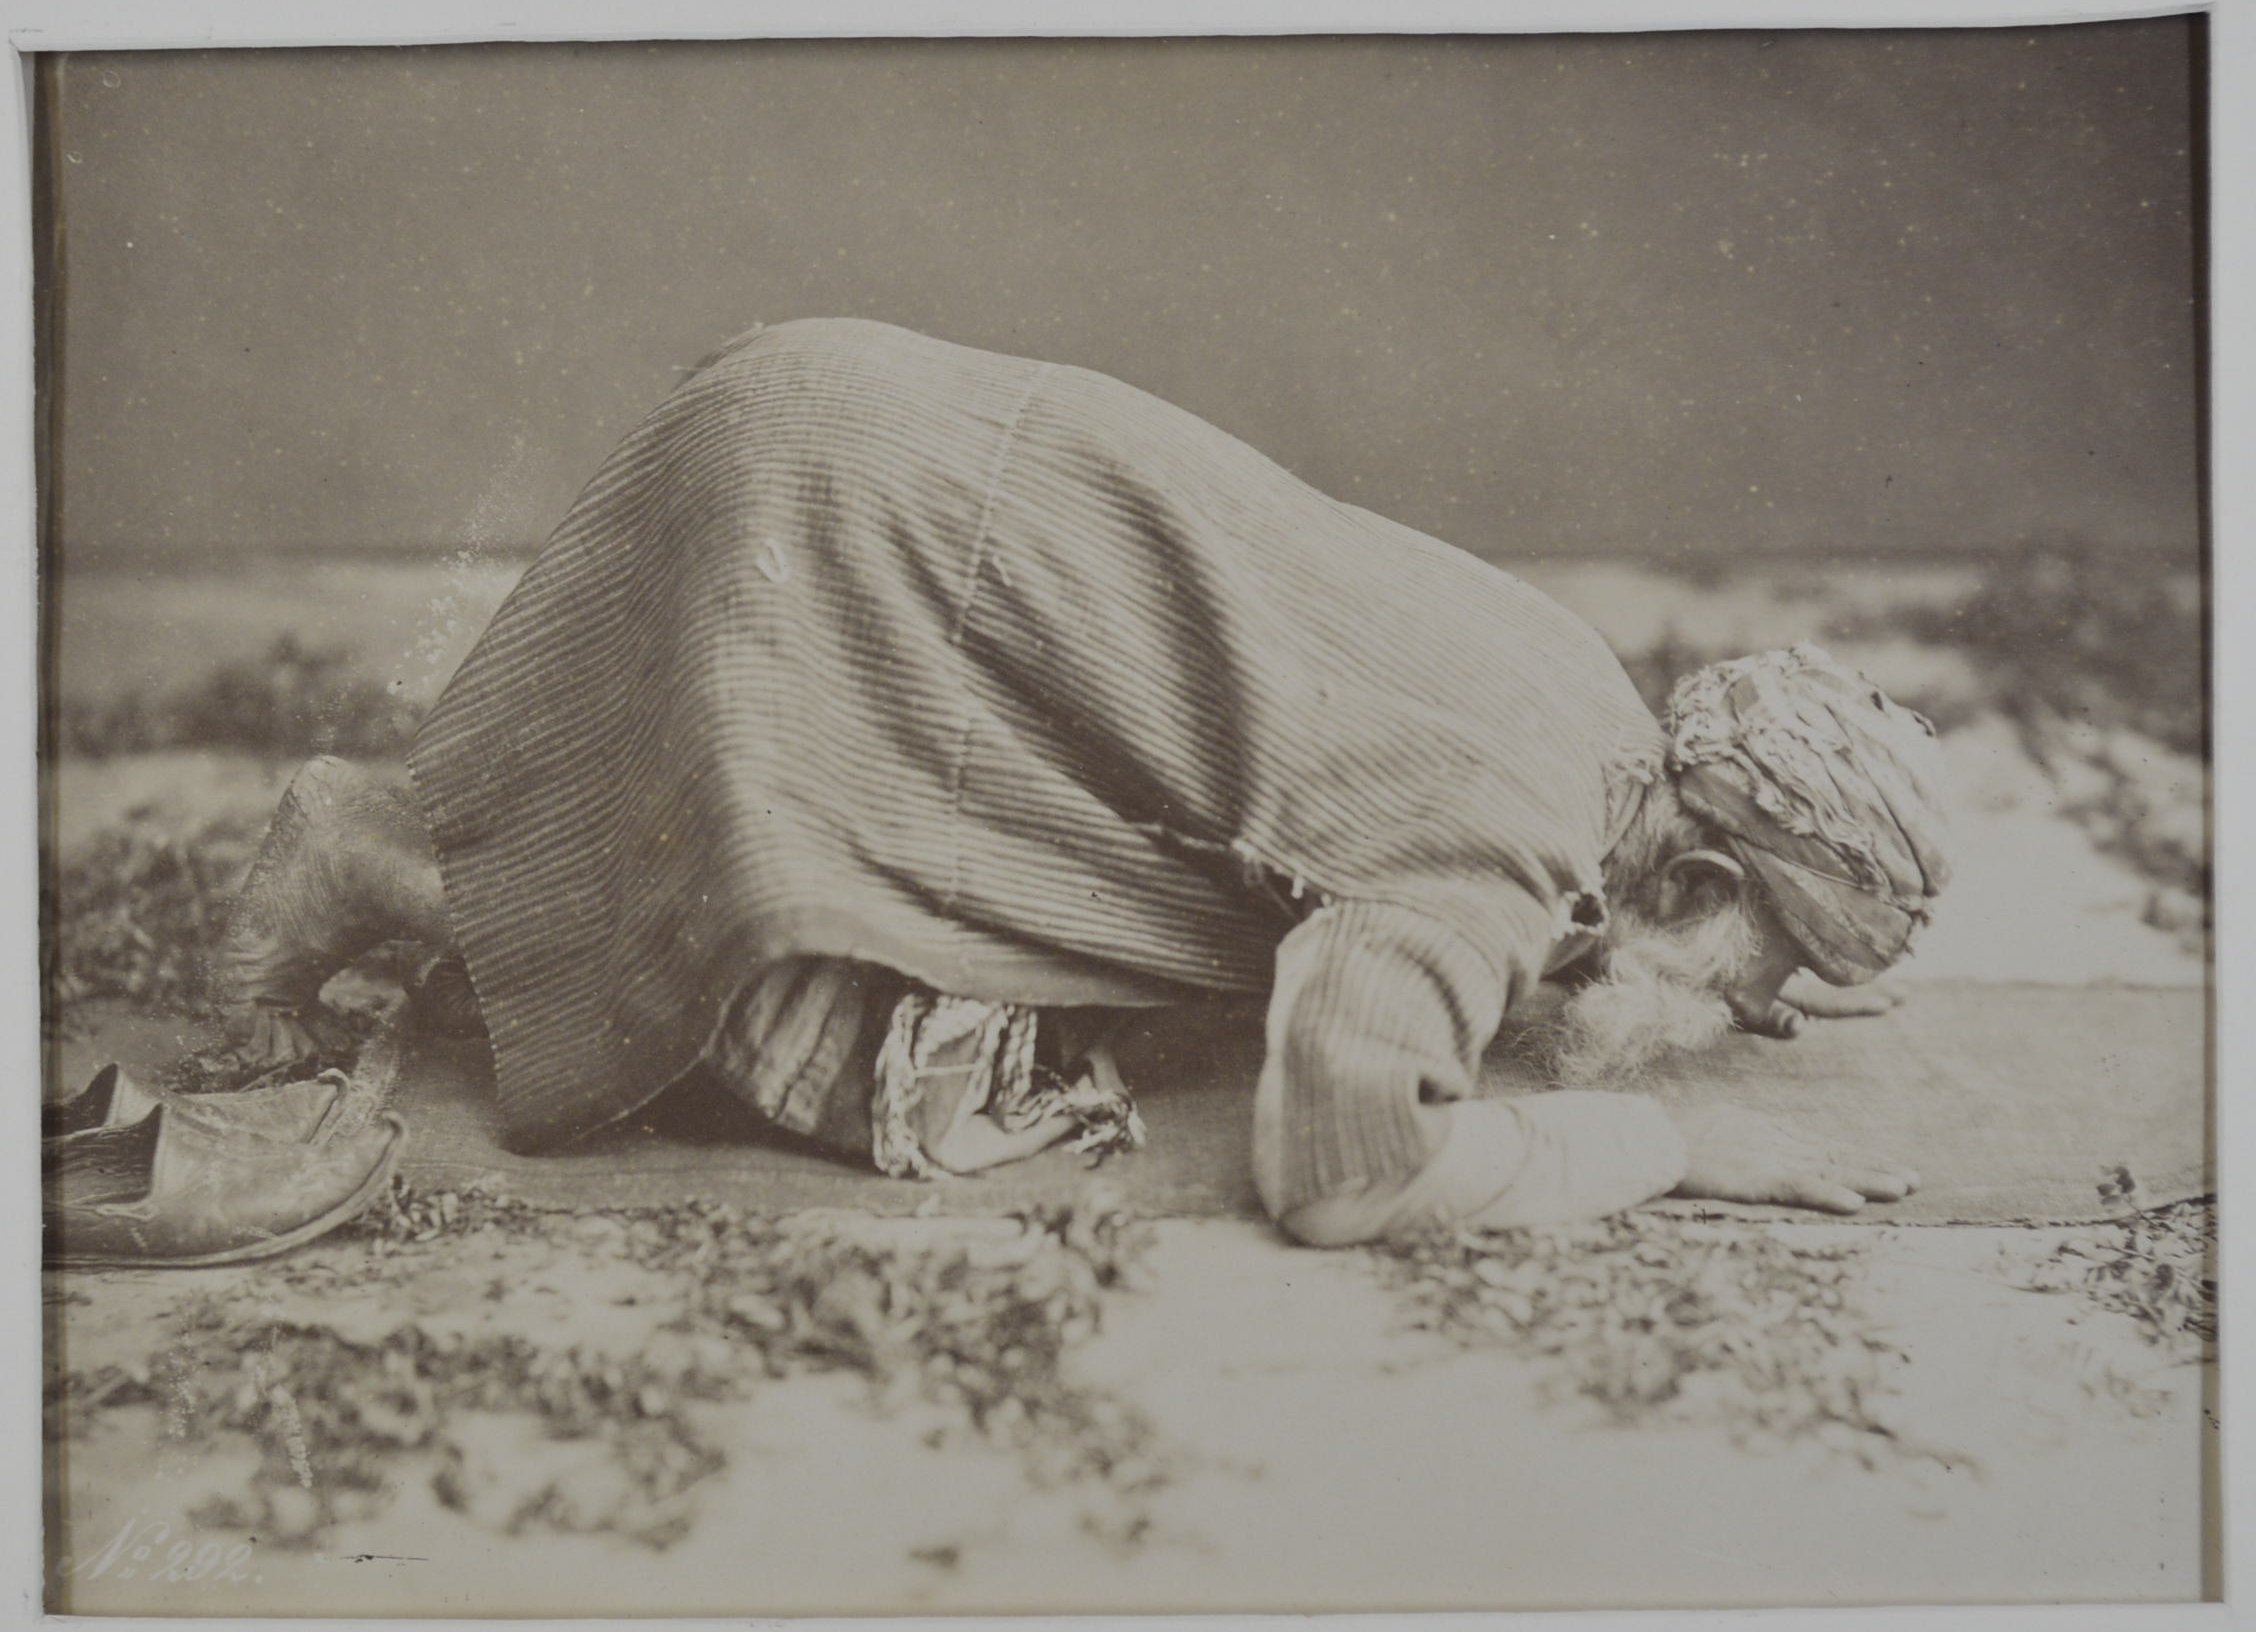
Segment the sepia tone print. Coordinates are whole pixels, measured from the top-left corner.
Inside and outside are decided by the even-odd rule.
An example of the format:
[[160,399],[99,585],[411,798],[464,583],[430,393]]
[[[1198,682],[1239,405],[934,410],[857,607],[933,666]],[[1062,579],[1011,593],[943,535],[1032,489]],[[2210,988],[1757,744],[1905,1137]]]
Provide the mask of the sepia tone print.
[[75,1613],[432,1615],[1301,1611],[2170,1600],[2216,1593],[2201,221],[2203,22],[2182,17],[2040,29],[1157,40],[829,40],[58,54],[41,64],[47,1607]]

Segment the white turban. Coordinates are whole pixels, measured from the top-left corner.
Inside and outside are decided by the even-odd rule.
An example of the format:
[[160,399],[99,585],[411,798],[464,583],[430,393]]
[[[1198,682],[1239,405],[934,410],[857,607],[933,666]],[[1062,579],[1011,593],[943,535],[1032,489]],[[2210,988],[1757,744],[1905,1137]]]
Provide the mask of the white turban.
[[1872,979],[1903,956],[1948,878],[1947,839],[1939,798],[1942,764],[1932,725],[1811,644],[1705,667],[1677,683],[1668,708],[1669,765],[1686,807],[1724,832],[1735,855],[1760,882],[1817,974],[1836,985]]

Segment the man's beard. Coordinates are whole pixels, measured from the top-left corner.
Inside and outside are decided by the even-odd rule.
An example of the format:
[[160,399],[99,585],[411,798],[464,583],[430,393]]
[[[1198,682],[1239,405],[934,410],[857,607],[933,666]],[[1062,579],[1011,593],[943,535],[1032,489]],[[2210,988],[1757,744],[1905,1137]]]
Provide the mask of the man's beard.
[[1660,1057],[1711,1046],[1731,1029],[1735,1017],[1723,994],[1744,974],[1761,950],[1760,930],[1746,906],[1732,899],[1689,922],[1662,928],[1620,908],[1604,975],[1571,997],[1546,1032],[1545,1051],[1553,1080],[1569,1087],[1626,1086]]

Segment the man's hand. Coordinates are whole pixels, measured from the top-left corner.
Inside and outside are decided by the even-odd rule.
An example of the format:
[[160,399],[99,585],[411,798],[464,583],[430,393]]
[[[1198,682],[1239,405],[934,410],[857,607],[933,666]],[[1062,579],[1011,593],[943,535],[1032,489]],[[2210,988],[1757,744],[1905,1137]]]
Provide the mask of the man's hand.
[[1854,987],[1834,987],[1804,969],[1789,978],[1780,994],[1781,1001],[1811,1018],[1841,1018],[1875,1016],[1887,1013],[1902,1005],[1907,996],[1901,986],[1885,978]]
[[1671,1111],[1689,1156],[1685,1176],[1672,1193],[1679,1197],[1807,1207],[1834,1213],[1856,1213],[1866,1201],[1897,1201],[1919,1185],[1918,1174],[1898,1165],[1815,1142],[1759,1114],[1729,1105]]

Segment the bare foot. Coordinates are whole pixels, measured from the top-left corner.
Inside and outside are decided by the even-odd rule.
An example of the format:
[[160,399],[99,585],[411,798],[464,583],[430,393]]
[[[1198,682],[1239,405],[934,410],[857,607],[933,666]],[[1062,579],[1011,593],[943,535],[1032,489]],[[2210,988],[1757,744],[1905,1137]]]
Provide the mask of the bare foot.
[[291,781],[239,893],[214,970],[214,985],[253,1058],[277,1063],[344,1044],[351,1034],[321,1005],[321,987],[344,965],[382,940],[444,936],[444,909],[429,843],[407,794],[358,766],[327,756],[309,761]]

